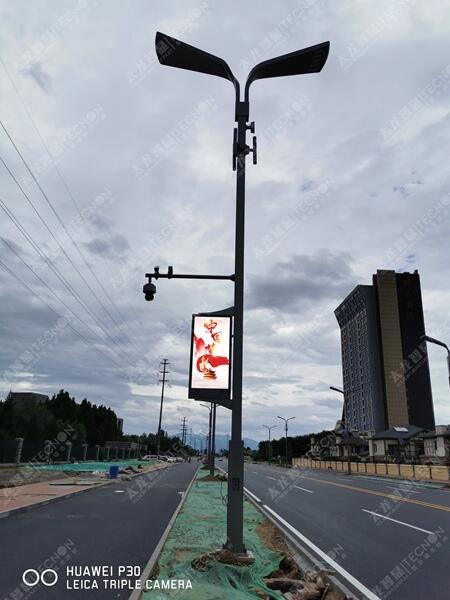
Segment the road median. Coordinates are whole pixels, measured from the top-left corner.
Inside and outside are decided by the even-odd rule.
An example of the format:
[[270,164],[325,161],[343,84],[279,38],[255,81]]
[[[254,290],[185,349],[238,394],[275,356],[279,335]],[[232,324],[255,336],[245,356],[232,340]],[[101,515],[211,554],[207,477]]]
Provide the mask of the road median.
[[199,469],[187,491],[183,503],[162,539],[160,547],[156,549],[140,583],[141,589],[133,592],[129,600],[158,600],[176,598],[187,600],[209,600],[216,598],[227,600],[262,599],[319,600],[325,597],[329,600],[335,600],[344,597],[337,592],[314,570],[305,570],[298,565],[281,531],[263,515],[259,509],[246,499],[244,505],[244,538],[247,549],[254,560],[241,560],[222,548],[226,535],[226,502],[227,484],[223,475],[212,478]]

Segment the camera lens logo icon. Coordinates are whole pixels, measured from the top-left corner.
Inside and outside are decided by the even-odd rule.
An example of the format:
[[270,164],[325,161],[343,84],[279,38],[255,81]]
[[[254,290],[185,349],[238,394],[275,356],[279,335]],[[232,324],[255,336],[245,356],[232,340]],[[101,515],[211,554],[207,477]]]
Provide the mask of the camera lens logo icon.
[[22,579],[23,583],[29,587],[33,587],[39,583],[41,583],[45,586],[49,587],[53,586],[57,583],[58,579],[58,575],[56,571],[49,568],[44,570],[40,573],[34,569],[28,569],[23,572]]

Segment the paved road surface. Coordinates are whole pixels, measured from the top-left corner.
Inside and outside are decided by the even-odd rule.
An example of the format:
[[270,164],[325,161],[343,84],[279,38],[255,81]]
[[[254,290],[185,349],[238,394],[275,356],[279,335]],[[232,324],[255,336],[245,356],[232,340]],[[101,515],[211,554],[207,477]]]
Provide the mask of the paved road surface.
[[[0,520],[0,599],[5,600],[66,600],[111,600],[128,598],[131,590],[66,590],[66,567],[104,565],[114,568],[116,573],[119,566],[136,565],[143,568],[151,555],[180,500],[180,492],[184,491],[189,483],[198,463],[181,463],[162,471],[138,477],[129,482],[116,482],[110,485]],[[32,588],[21,586],[23,572],[30,568],[36,569],[41,565],[58,571],[59,579],[55,586],[49,587],[39,584]],[[17,587],[26,595],[20,596]]]
[[[286,469],[248,463],[245,467],[245,487],[264,505],[270,508],[286,529],[299,541],[304,536],[372,592],[375,597],[393,600],[441,600],[449,597],[450,581],[450,489],[418,486],[404,482],[315,470]],[[226,467],[226,461],[217,464]]]

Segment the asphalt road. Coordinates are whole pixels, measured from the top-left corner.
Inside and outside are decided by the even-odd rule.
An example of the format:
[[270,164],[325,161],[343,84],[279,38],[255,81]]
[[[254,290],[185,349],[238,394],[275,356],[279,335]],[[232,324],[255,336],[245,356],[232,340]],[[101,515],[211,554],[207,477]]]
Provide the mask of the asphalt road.
[[[157,544],[180,500],[180,493],[186,489],[197,467],[197,462],[177,464],[165,470],[138,477],[129,482],[119,482],[15,515],[0,520],[0,599],[5,600],[111,600],[128,598],[131,592],[128,587],[122,590],[106,589],[102,579],[127,579],[124,575],[118,576],[118,567],[129,566],[143,569]],[[33,587],[25,586],[22,582],[22,573],[27,569],[41,570],[41,566],[55,570],[58,575],[58,582],[49,588],[40,583]],[[67,568],[105,566],[113,570],[111,575],[95,577],[67,576]],[[94,579],[98,582],[99,589],[67,589],[67,585],[75,586],[74,579],[81,581],[87,578],[89,586]],[[132,575],[127,581],[133,582],[140,577]],[[32,581],[34,575],[30,572],[28,581]],[[52,580],[53,575],[49,572],[47,576]]]
[[[411,483],[315,470],[290,469],[247,463],[245,467],[245,487],[256,498],[299,543],[311,550],[315,544],[314,554],[322,552],[321,563],[334,559],[337,567],[356,579],[364,598],[364,588],[371,593],[366,597],[396,600],[442,600],[449,597],[450,581],[450,489],[418,486]],[[226,469],[226,461],[217,463]]]

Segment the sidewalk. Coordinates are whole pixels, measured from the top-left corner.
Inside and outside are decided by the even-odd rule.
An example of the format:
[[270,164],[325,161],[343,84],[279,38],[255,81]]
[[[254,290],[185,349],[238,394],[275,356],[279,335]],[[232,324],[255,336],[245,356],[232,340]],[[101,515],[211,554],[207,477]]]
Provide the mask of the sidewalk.
[[[67,497],[110,484],[116,481],[120,482],[121,479],[112,480],[93,476],[89,473],[85,473],[75,477],[71,476],[56,478],[48,481],[32,483],[7,487],[0,489],[0,518],[8,517],[12,514]],[[167,468],[167,462],[160,465],[150,465],[142,469],[142,472],[131,475],[130,478],[134,478],[149,472],[163,468]]]

